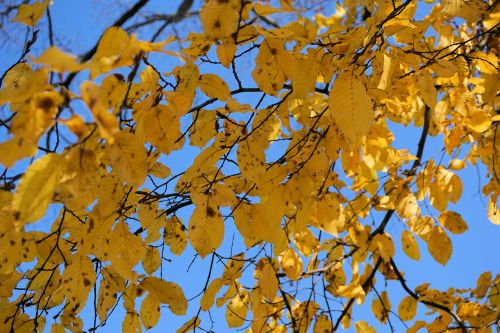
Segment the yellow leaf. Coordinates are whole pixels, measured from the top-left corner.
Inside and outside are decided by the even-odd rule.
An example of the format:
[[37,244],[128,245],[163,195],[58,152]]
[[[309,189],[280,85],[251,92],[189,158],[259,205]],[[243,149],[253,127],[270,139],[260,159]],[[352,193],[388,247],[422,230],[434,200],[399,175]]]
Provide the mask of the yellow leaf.
[[489,114],[481,110],[475,110],[470,113],[466,123],[468,127],[474,131],[474,132],[481,133],[487,131],[490,127],[492,122]]
[[190,218],[188,233],[190,243],[198,254],[203,258],[204,258],[210,253],[214,252],[222,243],[224,236],[224,222],[218,208],[213,205],[207,196],[205,199],[201,199],[200,204],[197,204]]
[[415,333],[421,329],[419,328],[422,328],[426,326],[426,322],[421,320],[417,320],[419,321],[415,321],[414,325],[411,327],[407,329],[406,333]]
[[313,327],[313,333],[320,333],[333,332],[333,325],[328,316],[324,314],[322,314],[317,318]]
[[49,205],[52,201],[53,196],[59,177],[59,163],[61,156],[57,154],[47,154],[39,159],[29,166],[20,181],[12,200],[12,209],[15,213],[16,219],[25,222],[33,222],[43,217]]
[[443,7],[443,12],[447,15],[460,17],[464,19],[468,22],[473,22],[478,20],[483,13],[485,13],[488,8],[487,4],[480,0],[473,0],[469,1],[461,0],[440,0]]
[[156,299],[149,293],[144,299],[141,304],[140,311],[140,318],[142,322],[146,329],[150,329],[156,326],[160,318],[160,302]]
[[212,39],[222,39],[230,36],[237,30],[240,17],[240,10],[242,3],[238,0],[229,0],[225,1],[213,0],[207,0],[201,10],[199,16],[206,35]]
[[125,333],[140,333],[142,332],[142,328],[138,314],[136,312],[128,311],[127,311],[125,315],[124,319],[122,323],[122,332]]
[[81,70],[85,68],[85,64],[80,64],[77,59],[73,56],[66,53],[62,51],[56,47],[52,46],[47,49],[37,58],[33,59],[33,62],[37,64],[41,64],[49,67],[51,71],[56,72],[76,72]]
[[407,296],[403,298],[398,307],[398,314],[400,318],[404,321],[408,321],[413,319],[415,317],[417,309],[417,302],[414,298],[410,296]]
[[280,263],[283,270],[288,278],[292,280],[296,280],[302,275],[303,267],[302,260],[293,249],[289,248],[280,254]]
[[145,257],[146,249],[140,236],[134,235],[130,232],[129,228],[125,222],[119,222],[112,231],[106,237],[106,243],[108,243],[113,250],[109,252],[109,259],[114,269],[123,277],[132,280],[138,275],[132,269]]
[[259,52],[255,60],[256,66],[252,73],[253,78],[261,90],[271,95],[276,96],[283,87],[283,84],[289,79],[291,70],[294,68],[294,60],[285,47],[283,43],[277,40],[268,39],[264,39],[260,45]]
[[118,301],[118,293],[124,291],[125,287],[125,280],[115,272],[109,267],[106,267],[101,270],[102,277],[99,289],[97,305],[97,313],[101,321],[105,320],[109,312]]
[[437,102],[437,91],[434,86],[435,82],[429,70],[425,69],[418,72],[417,80],[418,86],[420,90],[420,95],[425,104],[433,110]]
[[157,105],[153,107],[144,104],[144,107],[137,107],[133,115],[133,116],[137,123],[136,135],[144,141],[152,144],[161,152],[165,154],[170,154],[172,151],[182,147],[183,141],[181,140],[177,141],[181,136],[179,116],[170,105]]
[[356,333],[377,333],[376,330],[365,321],[357,321],[355,324]]
[[51,326],[50,333],[66,333],[66,331],[63,325],[56,323],[55,323]]
[[38,21],[44,14],[49,4],[48,0],[37,2],[32,5],[25,4],[21,4],[18,8],[17,15],[12,21],[22,23],[29,26],[34,26]]
[[15,103],[16,102],[20,102],[32,97],[37,93],[42,91],[48,87],[48,73],[46,69],[32,70],[29,64],[21,62],[10,69],[7,72],[2,83],[2,88],[0,91],[0,104],[3,104],[7,102]]
[[253,10],[260,16],[264,16],[279,13],[283,13],[288,11],[285,9],[278,8],[263,4],[259,3],[255,3],[253,6]]
[[376,318],[382,323],[384,323],[388,320],[388,316],[390,312],[391,308],[391,304],[388,298],[388,295],[386,291],[383,291],[380,295],[380,300],[378,297],[373,299],[371,307],[371,309]]
[[397,64],[397,60],[392,58],[390,55],[384,54],[383,55],[383,71],[377,88],[383,90],[385,90],[391,87],[392,75],[395,69]]
[[231,257],[224,266],[224,271],[220,279],[226,284],[230,284],[241,276],[244,263],[245,263],[244,258],[244,253],[240,253]]
[[406,255],[412,259],[418,261],[420,258],[420,253],[417,241],[415,239],[410,231],[406,230],[404,230],[401,235],[401,241],[403,250]]
[[217,75],[213,74],[204,74],[200,76],[199,87],[204,94],[211,98],[215,98],[221,101],[227,101],[231,95],[229,88],[226,82]]
[[392,257],[394,256],[395,250],[393,241],[391,237],[386,233],[382,234],[378,234],[373,238],[373,242],[377,245],[378,251],[384,261],[385,262],[389,262]]
[[272,265],[267,259],[261,258],[257,264],[254,274],[258,282],[262,295],[269,300],[273,300],[277,293],[279,286],[279,282],[276,276],[276,269]]
[[115,68],[132,65],[134,62],[134,57],[140,50],[139,44],[135,39],[135,37],[131,38],[126,31],[118,27],[114,26],[106,30],[101,37],[95,53],[92,59],[93,66],[91,68],[91,78]]
[[292,82],[293,92],[295,96],[299,99],[306,100],[309,93],[313,92],[315,87],[320,67],[320,62],[324,52],[314,49],[309,49],[307,55],[295,60],[292,76]]
[[181,220],[177,217],[170,217],[167,221],[165,228],[164,235],[164,241],[166,246],[167,244],[170,248],[170,251],[175,255],[181,255],[185,248],[187,244],[187,240],[186,229]]
[[172,312],[177,315],[185,315],[187,310],[188,304],[183,291],[180,286],[175,283],[166,281],[156,277],[147,277],[141,282],[141,286],[145,288],[149,292],[151,296],[159,302],[163,304],[168,304]]
[[94,82],[86,81],[82,83],[80,88],[81,92],[82,98],[87,105],[90,109],[102,137],[107,140],[111,143],[114,140],[113,135],[118,132],[118,122],[116,118],[113,114],[108,112],[104,105],[102,103],[99,98],[100,93],[99,88]]
[[171,174],[171,170],[167,166],[162,163],[158,162],[156,162],[149,168],[149,173],[155,177],[162,179],[164,179],[170,176]]
[[199,317],[197,315],[189,320],[179,328],[176,332],[177,333],[186,333],[192,330],[193,330],[200,325],[201,321]]
[[111,165],[115,174],[129,185],[137,187],[144,183],[146,177],[147,169],[146,152],[144,146],[137,139],[136,135],[129,132],[122,131],[114,137],[114,144],[110,145],[110,151]]
[[492,274],[492,273],[488,271],[489,272],[483,272],[479,277],[477,280],[476,287],[472,292],[472,294],[479,298],[481,298],[485,296],[491,284]]
[[89,127],[86,125],[82,117],[78,115],[74,114],[70,118],[66,119],[61,119],[58,121],[66,126],[67,126],[70,131],[77,136],[79,140],[83,139],[90,131]]
[[211,110],[201,110],[198,112],[193,113],[193,125],[190,129],[189,137],[191,145],[198,147],[204,147],[217,133],[216,127],[217,123],[217,115],[215,111]]
[[359,138],[367,135],[374,120],[374,115],[372,101],[368,94],[362,81],[353,74],[349,72],[343,72],[336,79],[331,89],[329,100],[330,113],[338,127],[348,141],[354,142]]
[[497,198],[492,196],[489,200],[488,203],[488,209],[487,211],[489,220],[493,223],[497,225],[500,225],[500,212],[497,205]]
[[90,291],[95,284],[96,276],[93,265],[90,259],[86,256],[75,254],[70,259],[70,264],[66,266],[62,276],[62,283],[54,293],[54,294],[71,295],[71,297],[67,297],[66,300],[65,310],[74,315],[80,312],[84,307],[89,296]]
[[237,49],[237,47],[232,38],[226,38],[222,40],[222,43],[218,44],[217,43],[217,47],[216,52],[220,62],[227,68],[228,68],[232,61],[233,61],[235,53]]
[[215,279],[210,282],[210,283],[206,289],[201,299],[200,303],[200,307],[202,311],[208,311],[213,305],[216,295],[220,290],[223,285],[224,285],[222,280],[220,279]]
[[152,274],[160,267],[161,259],[161,255],[158,249],[159,248],[149,246],[146,251],[145,257],[144,258],[142,262],[142,266],[147,274],[151,275]]
[[452,233],[455,234],[460,234],[464,232],[468,229],[468,226],[459,213],[452,211],[447,211],[442,213],[441,213],[438,219],[441,225],[442,225]]
[[442,228],[438,226],[434,226],[430,231],[425,237],[424,239],[427,243],[428,250],[431,255],[436,261],[442,265],[446,264],[450,258],[452,253],[452,244],[450,239],[446,233],[444,232]]
[[420,212],[420,209],[416,198],[414,194],[408,191],[405,196],[400,196],[396,204],[396,210],[399,216],[404,219],[408,219],[414,216],[418,216]]
[[247,290],[239,290],[235,296],[231,299],[227,305],[226,310],[226,320],[229,327],[238,327],[242,326],[245,322],[248,310],[248,306],[249,296]]

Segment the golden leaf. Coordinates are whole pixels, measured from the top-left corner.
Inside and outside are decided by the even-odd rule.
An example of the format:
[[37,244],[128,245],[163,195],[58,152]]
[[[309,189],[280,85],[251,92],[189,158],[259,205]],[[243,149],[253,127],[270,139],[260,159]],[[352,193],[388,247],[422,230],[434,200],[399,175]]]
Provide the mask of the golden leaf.
[[452,253],[452,244],[450,239],[446,233],[444,232],[442,228],[438,226],[433,226],[429,233],[425,236],[424,240],[426,241],[429,252],[436,261],[442,265],[446,264],[450,258]]
[[376,330],[365,321],[357,321],[355,324],[356,333],[377,333]]
[[142,266],[147,274],[151,275],[160,267],[161,259],[161,255],[158,249],[159,248],[149,246],[146,251],[145,257],[142,261]]
[[177,333],[186,333],[192,330],[193,330],[200,325],[201,321],[199,317],[197,315],[189,320],[179,328],[176,332]]
[[228,86],[226,82],[217,75],[213,74],[204,74],[200,76],[199,87],[204,94],[211,98],[215,98],[221,101],[225,101],[230,98],[231,94]]
[[66,53],[62,51],[56,47],[52,46],[47,49],[37,58],[33,59],[33,63],[41,64],[49,67],[51,71],[56,72],[76,72],[84,69],[85,65],[79,63],[77,59],[73,56]]
[[232,38],[226,38],[222,40],[222,43],[218,44],[217,45],[216,53],[220,61],[226,68],[230,65],[234,58],[235,53],[237,49],[237,47]]
[[188,230],[188,236],[190,243],[198,254],[203,258],[204,258],[210,253],[214,252],[222,243],[224,236],[224,223],[222,216],[217,207],[215,208],[207,196],[206,198],[201,200],[200,204],[197,204],[190,218]]
[[226,309],[226,320],[229,327],[239,327],[243,325],[247,316],[248,308],[249,295],[247,290],[239,290],[237,294],[228,302]]
[[175,283],[166,281],[156,277],[147,277],[142,281],[140,286],[144,287],[150,294],[154,299],[163,304],[168,304],[172,312],[177,315],[185,315],[187,310],[188,304],[183,291],[180,286]]
[[111,165],[115,174],[129,185],[137,187],[143,183],[146,177],[147,169],[146,152],[144,146],[137,139],[136,135],[129,132],[122,131],[114,137],[114,143],[109,147],[110,151]]
[[177,255],[181,255],[185,248],[187,244],[187,238],[186,229],[181,220],[177,217],[170,217],[167,221],[165,228],[164,235],[164,239],[165,245],[170,246],[170,250],[173,254]]
[[417,241],[415,239],[410,231],[406,230],[404,230],[401,235],[401,241],[403,250],[406,255],[412,259],[418,261],[420,258],[420,253]]
[[276,270],[268,260],[261,258],[257,264],[254,274],[258,282],[262,295],[269,300],[273,300],[277,293],[279,286],[279,282],[276,276]]
[[283,84],[290,78],[289,74],[290,69],[294,68],[294,60],[287,50],[284,48],[284,44],[277,40],[269,39],[264,39],[259,49],[259,53],[255,59],[256,66],[252,73],[253,78],[259,87],[264,92],[274,96],[283,88]]
[[15,22],[19,22],[29,26],[34,26],[40,19],[44,14],[49,4],[49,0],[42,0],[44,1],[37,2],[32,5],[25,4],[21,4],[18,9],[16,16],[13,20]]
[[359,138],[367,135],[374,120],[374,116],[372,101],[368,94],[362,81],[353,74],[349,72],[343,72],[338,76],[330,90],[329,104],[331,116],[340,130],[349,142],[354,142]]
[[146,329],[150,329],[156,326],[160,318],[160,302],[156,299],[149,293],[144,299],[141,304],[140,311],[140,318],[142,323]]
[[487,210],[489,220],[493,223],[499,225],[500,225],[500,211],[499,211],[497,203],[496,204],[497,198],[495,197],[490,197],[489,201],[488,202],[488,212]]
[[447,211],[442,213],[441,213],[438,219],[441,225],[442,225],[452,233],[455,234],[459,234],[463,233],[467,231],[468,227],[466,223],[463,219],[459,213],[452,211]]
[[407,321],[411,320],[415,317],[417,309],[417,302],[414,298],[410,296],[407,296],[403,298],[398,307],[398,314],[401,319],[405,321]]
[[333,330],[333,325],[327,315],[323,314],[318,317],[317,318],[313,327],[313,333],[321,333],[332,332]]
[[280,254],[280,263],[283,270],[288,278],[292,280],[297,280],[301,276],[303,271],[303,267],[302,260],[293,249],[289,248]]
[[230,36],[237,30],[240,17],[239,13],[242,3],[238,0],[218,1],[220,0],[207,0],[205,3],[200,12],[199,16],[206,34],[210,39],[222,39]]
[[203,295],[200,302],[200,307],[202,311],[207,311],[213,306],[216,295],[220,290],[223,285],[224,285],[222,280],[220,279],[215,279],[210,282]]
[[385,323],[388,319],[389,314],[391,309],[391,304],[388,298],[388,295],[386,291],[383,291],[380,295],[380,299],[378,298],[374,298],[371,305],[371,309],[376,318],[382,323]]
[[62,155],[54,154],[47,154],[39,159],[29,166],[20,181],[12,200],[12,209],[15,213],[16,219],[22,222],[33,222],[43,217],[50,203],[52,202],[54,191],[57,185],[59,177],[59,162]]

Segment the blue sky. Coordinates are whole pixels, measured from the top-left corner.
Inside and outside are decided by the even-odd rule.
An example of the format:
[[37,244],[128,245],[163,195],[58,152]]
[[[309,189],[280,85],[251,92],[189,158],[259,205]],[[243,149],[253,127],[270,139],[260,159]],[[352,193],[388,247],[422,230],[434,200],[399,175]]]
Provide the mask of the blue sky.
[[[486,171],[482,165],[469,166],[458,173],[464,185],[462,199],[456,204],[450,205],[449,209],[459,211],[467,222],[469,229],[465,234],[452,237],[454,251],[450,261],[444,267],[436,263],[429,255],[424,243],[419,243],[422,256],[420,262],[414,262],[398,250],[395,259],[401,270],[405,271],[409,286],[413,288],[425,282],[431,283],[434,288],[445,290],[450,287],[463,288],[474,288],[477,277],[484,271],[492,271],[493,275],[499,273],[500,266],[498,261],[500,228],[490,223],[487,218],[486,207],[481,194],[481,187],[486,181]],[[65,1],[55,0],[51,10],[56,38],[54,43],[63,50],[79,55],[93,46],[106,26],[107,26],[134,1],[122,1],[123,5],[117,5],[112,1],[102,2],[93,0]],[[181,257],[166,255],[172,261],[165,264],[164,279],[171,281],[180,282],[188,299],[199,293],[204,283],[210,262],[210,255],[204,260],[197,259],[188,272],[187,270],[195,252],[189,247]],[[18,26],[10,30],[9,46],[1,49],[3,55],[0,59],[0,72],[2,72],[16,60],[23,46],[24,27]],[[184,322],[197,313],[199,299],[190,302],[188,315],[182,318],[176,317],[167,309],[163,309],[160,324],[148,332],[170,332],[181,326]],[[390,124],[396,138],[394,145],[398,148],[407,148],[415,154],[421,129]],[[163,159],[174,173],[185,170],[192,162],[194,156],[199,150],[195,148],[188,148]],[[435,138],[429,137],[425,148],[423,160],[440,158],[444,139],[439,136]],[[168,1],[154,0],[144,9],[143,14],[153,10],[168,13],[176,9],[179,1]],[[115,332],[121,330],[122,306],[120,304],[102,332]],[[210,312],[214,322],[213,331],[218,332],[228,331],[225,322],[223,309]],[[364,306],[354,308],[354,318],[374,323],[375,320],[369,309],[370,302],[366,302]],[[226,236],[221,250],[228,252],[233,238],[238,239],[238,235],[231,223],[226,223]],[[174,57],[167,57],[158,62],[161,56],[151,56],[151,60],[160,63],[161,71],[168,71],[174,66],[180,64]],[[387,288],[390,292],[394,311],[397,307],[397,299],[405,296],[396,282],[390,282]],[[228,81],[230,85],[235,86],[235,80],[226,72],[220,72],[217,67],[207,64],[200,67],[202,72],[216,72]],[[41,23],[41,39],[30,55],[36,56],[47,44],[44,18]],[[390,234],[399,235],[404,228],[402,222],[394,217],[386,229]],[[182,35],[191,30],[199,30],[199,23],[190,21],[177,26]],[[240,66],[248,71],[241,73],[243,78],[248,78],[252,65],[241,60]],[[90,323],[93,316],[91,308],[87,307],[82,314],[84,321]],[[259,95],[252,95],[238,101],[255,105]],[[419,1],[419,11],[416,17],[423,17],[428,6]],[[186,208],[178,215],[187,223],[191,209]],[[55,217],[58,213],[57,208],[53,207],[48,211],[47,220]],[[72,88],[77,92],[77,85],[86,75],[80,73]],[[208,317],[205,313],[202,317],[203,327],[210,328]],[[218,277],[221,273],[221,265],[217,265],[212,277]],[[138,37],[149,38],[150,29]],[[32,227],[43,229],[43,220]],[[166,39],[172,30],[167,29],[162,39]],[[378,281],[377,286],[382,290],[384,281]],[[198,96],[195,105],[205,98]],[[0,132],[0,140],[5,136],[5,132]],[[424,310],[421,306],[419,314],[423,316]],[[401,248],[396,237],[397,250]],[[395,320],[396,327],[402,327]],[[50,317],[46,323],[52,323]],[[89,304],[93,301],[89,297]]]

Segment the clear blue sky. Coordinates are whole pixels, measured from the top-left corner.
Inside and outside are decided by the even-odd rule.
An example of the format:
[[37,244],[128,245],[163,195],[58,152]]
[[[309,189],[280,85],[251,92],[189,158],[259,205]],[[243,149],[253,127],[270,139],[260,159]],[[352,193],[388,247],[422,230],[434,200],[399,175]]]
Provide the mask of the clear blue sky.
[[[485,204],[482,200],[480,188],[485,182],[485,168],[480,166],[468,166],[465,170],[458,172],[464,186],[461,200],[448,208],[460,212],[469,225],[469,231],[462,235],[453,237],[453,255],[447,265],[443,267],[435,262],[428,253],[424,243],[420,242],[422,258],[419,262],[415,262],[404,256],[401,251],[397,251],[396,258],[401,270],[405,271],[409,286],[414,287],[425,282],[430,282],[434,288],[445,290],[450,287],[466,288],[475,286],[476,280],[481,272],[489,270],[495,275],[500,271],[498,256],[500,252],[500,227],[492,225],[487,219]],[[94,45],[105,27],[111,23],[124,9],[129,7],[134,1],[121,1],[124,5],[120,6],[111,1],[82,0],[74,1],[54,0],[51,10],[56,38],[54,43],[62,49],[79,55]],[[206,277],[210,256],[203,261],[197,259],[190,271],[186,272],[190,261],[195,255],[189,247],[180,259],[168,254],[166,256],[173,261],[167,264],[163,274],[166,280],[180,282],[188,298],[197,294],[201,289]],[[9,46],[1,49],[3,55],[0,59],[0,73],[14,62],[23,47],[24,28],[18,26],[9,31],[11,39],[7,42]],[[176,317],[167,309],[163,309],[160,324],[148,332],[172,332],[197,313],[199,299],[190,302],[188,315],[182,318]],[[407,148],[415,154],[421,129],[392,124],[396,139],[394,145],[398,148]],[[191,164],[194,154],[199,150],[192,148],[175,153],[165,159],[174,172],[183,170]],[[442,137],[433,138],[429,137],[424,154],[424,160],[441,157]],[[168,13],[176,9],[179,1],[165,1],[157,0],[151,2],[143,12],[150,10]],[[118,309],[101,332],[116,332],[121,330],[122,306],[118,305]],[[228,332],[225,322],[224,307],[219,311],[212,311],[215,332]],[[375,320],[369,312],[369,301],[362,307],[355,306],[353,314],[355,319],[365,319],[373,324]],[[32,55],[37,55],[47,44],[45,17],[42,21],[40,41],[33,50]],[[390,282],[388,289],[392,297],[393,309],[397,308],[397,295],[405,296],[396,282]],[[229,249],[233,235],[238,236],[231,223],[226,223],[226,235],[222,250]],[[403,229],[402,223],[394,216],[386,231],[398,236]],[[179,63],[171,57],[162,62],[162,70],[167,71]],[[199,27],[198,22],[181,23],[182,34]],[[93,314],[88,306],[81,314],[85,322],[90,323]],[[184,209],[179,216],[187,222],[189,217],[190,209]],[[57,209],[53,208],[48,211],[47,221],[57,215]],[[234,79],[223,72],[217,72],[234,86]],[[241,76],[248,77],[249,71],[254,68],[250,64],[240,63],[248,71]],[[202,317],[205,329],[210,327],[208,317],[205,313]],[[212,72],[215,66],[205,65],[200,68],[205,72]],[[423,16],[427,7],[422,6],[418,13],[419,18]],[[256,103],[252,96],[242,102]],[[43,229],[43,221],[33,227]],[[394,319],[395,326],[401,328],[401,324]],[[4,139],[5,133],[0,132],[0,139]],[[84,79],[86,75],[79,75],[78,80]],[[205,97],[198,97],[197,102],[203,101]],[[166,38],[172,30],[166,29]],[[220,275],[217,268],[213,276]],[[378,285],[382,287],[383,281],[379,281]],[[396,245],[400,249],[399,238]],[[148,38],[149,34],[139,37]],[[424,312],[421,306],[420,316]],[[49,316],[47,323],[52,323]],[[89,304],[93,301],[90,296]]]

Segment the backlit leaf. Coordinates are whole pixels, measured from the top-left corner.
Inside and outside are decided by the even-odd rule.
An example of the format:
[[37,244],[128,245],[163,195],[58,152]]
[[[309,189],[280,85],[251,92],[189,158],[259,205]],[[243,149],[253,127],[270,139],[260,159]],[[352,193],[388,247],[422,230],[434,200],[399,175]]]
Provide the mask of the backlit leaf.
[[12,208],[14,211],[17,219],[23,222],[33,222],[43,217],[47,209],[48,205],[52,202],[54,191],[58,181],[59,175],[58,169],[61,156],[57,154],[47,154],[34,162],[26,171],[21,180],[12,200]]
[[330,112],[334,121],[347,139],[352,142],[363,136],[367,135],[374,120],[374,115],[372,101],[367,93],[364,85],[360,79],[351,73],[343,72],[336,79],[331,89],[329,101]]

